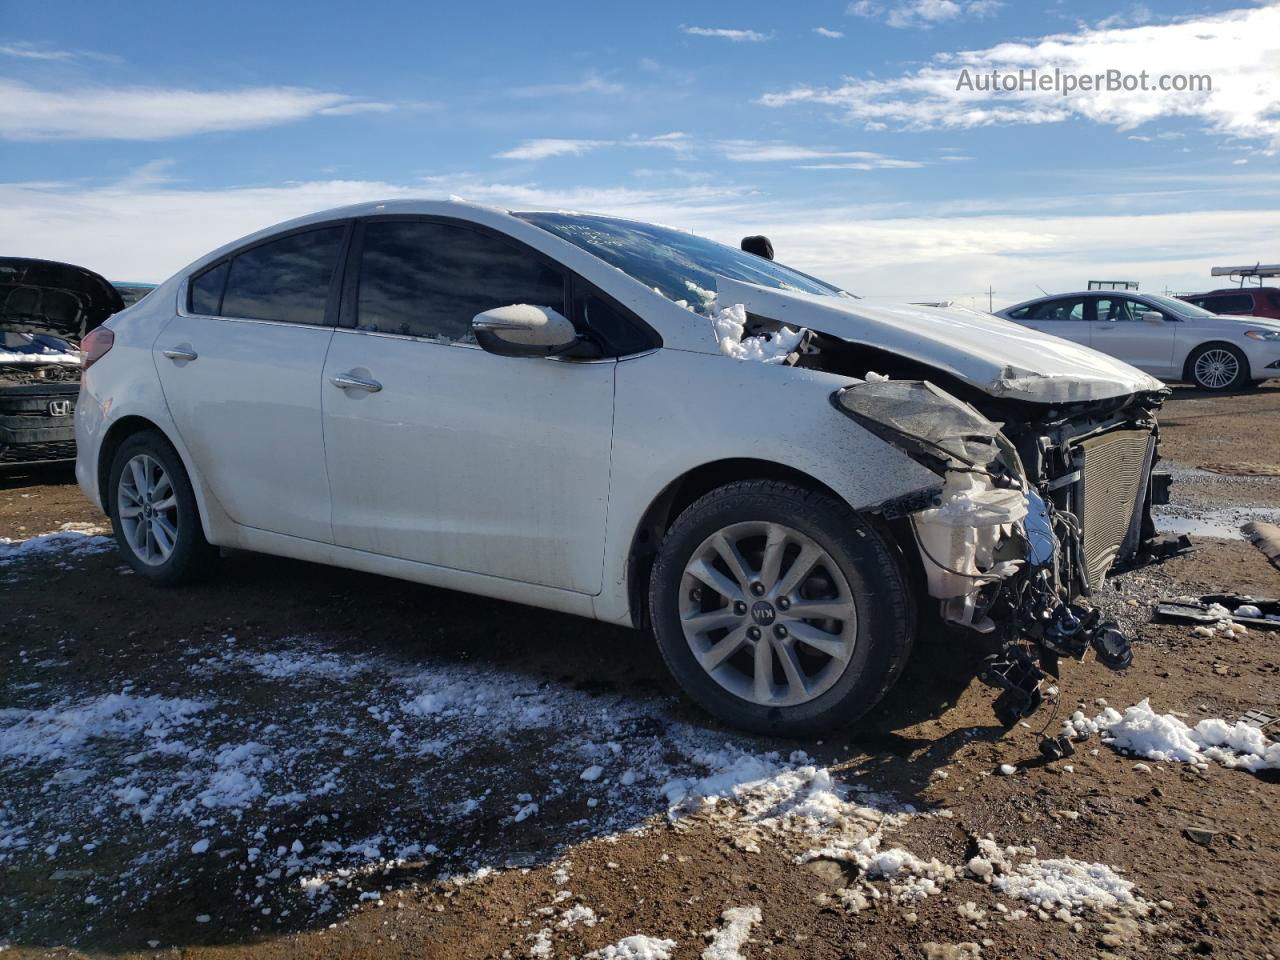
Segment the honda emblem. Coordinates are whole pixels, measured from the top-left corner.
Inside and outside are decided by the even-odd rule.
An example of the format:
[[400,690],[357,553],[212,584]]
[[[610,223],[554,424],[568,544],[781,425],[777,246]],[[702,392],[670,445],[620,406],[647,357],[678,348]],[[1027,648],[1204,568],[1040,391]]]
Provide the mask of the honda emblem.
[[61,417],[70,415],[72,411],[72,402],[69,400],[55,400],[48,403],[48,412],[50,416],[57,417]]

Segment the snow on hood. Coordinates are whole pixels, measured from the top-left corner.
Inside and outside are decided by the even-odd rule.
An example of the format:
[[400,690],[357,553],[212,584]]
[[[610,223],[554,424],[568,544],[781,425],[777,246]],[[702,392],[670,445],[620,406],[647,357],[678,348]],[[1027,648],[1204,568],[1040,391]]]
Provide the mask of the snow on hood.
[[883,349],[946,372],[990,395],[1043,403],[1094,401],[1164,388],[1162,383],[1124,362],[1091,349],[982,313],[961,308],[887,304],[868,305],[865,301],[776,290],[718,276],[717,285],[720,304],[743,304],[748,311],[794,327],[807,327],[830,336]]

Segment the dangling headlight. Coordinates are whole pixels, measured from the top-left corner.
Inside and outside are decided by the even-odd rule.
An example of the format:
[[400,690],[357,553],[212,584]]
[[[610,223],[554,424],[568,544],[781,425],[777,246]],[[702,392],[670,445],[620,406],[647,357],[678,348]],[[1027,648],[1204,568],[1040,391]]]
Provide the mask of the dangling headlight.
[[984,467],[990,464],[1003,449],[999,439],[1001,425],[988,420],[974,408],[925,381],[886,380],[857,383],[837,391],[832,397],[836,406],[871,432],[934,464],[954,459],[973,466]]

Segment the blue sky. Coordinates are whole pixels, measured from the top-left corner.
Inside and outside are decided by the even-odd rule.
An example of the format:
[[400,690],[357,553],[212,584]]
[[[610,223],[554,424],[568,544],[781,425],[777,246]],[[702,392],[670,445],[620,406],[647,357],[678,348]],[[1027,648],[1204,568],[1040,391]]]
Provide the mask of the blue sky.
[[[104,13],[103,4],[9,1],[0,29],[0,250],[78,261],[112,276],[158,281],[215,245],[289,216],[347,202],[391,196],[460,196],[497,205],[571,207],[656,219],[733,242],[744,233],[769,232],[781,258],[871,296],[975,298],[990,285],[1003,303],[1103,276],[1141,280],[1144,289],[1206,288],[1211,264],[1280,260],[1280,161],[1280,6],[1243,0],[1143,4],[1041,0],[872,0],[792,4],[585,3],[133,4]],[[1213,92],[1191,94],[960,95],[953,88],[961,70],[1056,67],[1081,72],[1109,69],[1211,75]]]

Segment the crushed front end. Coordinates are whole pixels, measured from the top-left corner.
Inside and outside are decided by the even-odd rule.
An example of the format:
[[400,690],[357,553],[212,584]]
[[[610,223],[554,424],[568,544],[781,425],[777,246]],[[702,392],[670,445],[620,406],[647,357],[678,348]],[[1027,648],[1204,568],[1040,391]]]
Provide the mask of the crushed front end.
[[937,473],[938,487],[878,506],[878,511],[908,531],[917,548],[929,595],[938,601],[942,621],[985,636],[994,652],[986,660],[980,679],[1001,691],[994,706],[1001,723],[1011,726],[1040,707],[1042,682],[1049,676],[1057,677],[1061,658],[1083,659],[1090,651],[1106,667],[1123,670],[1133,660],[1129,640],[1088,601],[1113,566],[1134,561],[1156,545],[1149,507],[1164,494],[1164,484],[1152,480],[1159,439],[1155,416],[1164,395],[1159,391],[1088,403],[1049,405],[984,397],[968,404],[928,381],[870,378],[836,393],[836,407]]

